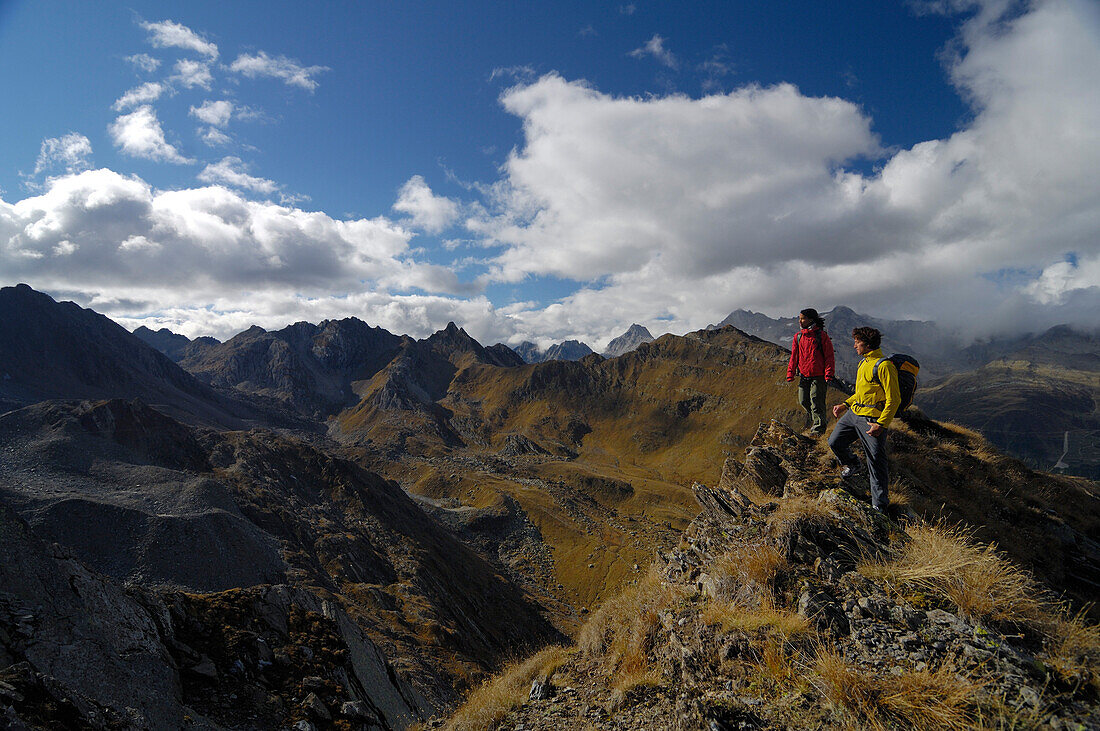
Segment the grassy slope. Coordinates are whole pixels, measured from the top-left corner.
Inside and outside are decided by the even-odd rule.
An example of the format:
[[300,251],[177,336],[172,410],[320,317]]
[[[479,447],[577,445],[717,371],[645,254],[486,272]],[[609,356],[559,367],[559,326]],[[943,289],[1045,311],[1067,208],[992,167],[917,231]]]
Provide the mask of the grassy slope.
[[[802,417],[792,386],[784,381],[787,353],[783,349],[730,328],[662,338],[616,359],[587,358],[578,362],[557,361],[506,369],[464,362],[442,400],[417,412],[386,411],[370,404],[369,393],[383,386],[388,374],[380,372],[363,392],[368,398],[338,419],[343,430],[371,440],[373,446],[399,444],[402,457],[372,461],[371,467],[399,480],[410,491],[436,499],[458,499],[466,506],[489,509],[500,507],[503,494],[515,499],[552,549],[555,574],[547,589],[576,607],[588,607],[611,595],[651,560],[655,546],[668,543],[699,511],[688,487],[694,480],[716,482],[727,455],[742,452],[761,422],[775,419],[800,426]],[[498,458],[510,435],[522,435],[551,454]],[[446,447],[447,434],[461,434],[465,448]]]
[[996,446],[1023,460],[1034,468],[1050,469],[1063,453],[1064,433],[1070,431],[1070,450],[1065,459],[1070,473],[1095,479],[1100,476],[1100,373],[1020,361],[997,361],[975,371],[952,376],[934,387],[922,389],[917,398],[918,404],[934,418],[948,419],[980,431]]

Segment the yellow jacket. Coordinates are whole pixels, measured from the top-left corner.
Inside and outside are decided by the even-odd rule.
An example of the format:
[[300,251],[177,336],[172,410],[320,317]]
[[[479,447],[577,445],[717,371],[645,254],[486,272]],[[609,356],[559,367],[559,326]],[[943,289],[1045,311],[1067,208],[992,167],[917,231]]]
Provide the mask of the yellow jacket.
[[896,366],[888,359],[883,361],[878,370],[878,384],[872,378],[875,364],[884,357],[880,348],[865,355],[858,368],[854,394],[845,402],[856,415],[877,417],[876,421],[885,428],[889,426],[900,404],[900,390]]

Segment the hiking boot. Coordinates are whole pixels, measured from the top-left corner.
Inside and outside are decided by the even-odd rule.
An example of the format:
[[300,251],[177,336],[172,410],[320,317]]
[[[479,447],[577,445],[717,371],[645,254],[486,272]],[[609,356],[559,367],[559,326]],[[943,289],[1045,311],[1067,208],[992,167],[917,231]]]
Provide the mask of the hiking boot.
[[858,475],[859,471],[858,467],[854,467],[843,465],[839,475],[843,478],[846,478]]

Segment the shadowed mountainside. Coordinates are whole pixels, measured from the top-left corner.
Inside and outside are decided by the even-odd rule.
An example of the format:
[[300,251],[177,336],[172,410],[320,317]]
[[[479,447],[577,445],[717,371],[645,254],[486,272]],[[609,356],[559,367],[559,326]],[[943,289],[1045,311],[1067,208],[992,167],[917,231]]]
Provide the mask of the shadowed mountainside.
[[195,431],[136,401],[69,403],[46,402],[0,415],[0,499],[16,509],[39,536],[59,543],[86,564],[114,578],[144,585],[206,592],[282,582],[332,600],[367,632],[404,677],[439,707],[453,701],[454,693],[520,646],[535,646],[559,637],[524,594],[418,508],[396,485],[300,440],[260,430],[245,432]]
[[403,340],[381,328],[371,327],[354,317],[341,320],[327,320],[317,325],[301,322],[273,333],[254,326],[223,343],[185,352],[180,362],[183,367],[207,383],[259,394],[282,401],[311,418],[322,418],[356,400],[355,383],[370,377],[394,357]]
[[169,358],[106,317],[70,302],[59,302],[24,285],[0,288],[0,408],[10,409],[48,399],[84,399],[139,398],[184,419],[238,428],[250,420],[285,425],[290,420],[241,396],[213,390],[173,362]]
[[1062,326],[1012,342],[972,346],[973,351],[987,357],[995,351],[1002,354],[974,371],[955,374],[919,393],[917,402],[930,416],[952,420],[978,430],[995,445],[1036,468],[1061,471],[1094,479],[1100,478],[1100,340],[1087,334]]

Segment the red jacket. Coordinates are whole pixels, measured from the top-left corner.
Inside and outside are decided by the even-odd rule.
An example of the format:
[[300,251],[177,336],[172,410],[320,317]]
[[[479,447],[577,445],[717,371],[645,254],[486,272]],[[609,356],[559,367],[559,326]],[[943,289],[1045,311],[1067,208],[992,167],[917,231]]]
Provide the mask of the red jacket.
[[[813,329],[807,328],[799,331],[792,341],[791,355],[787,371],[787,380],[791,380],[797,375],[809,377],[823,376],[829,379],[834,378],[834,353],[832,344],[828,334],[824,329]],[[818,336],[820,336],[820,348],[818,344]]]

